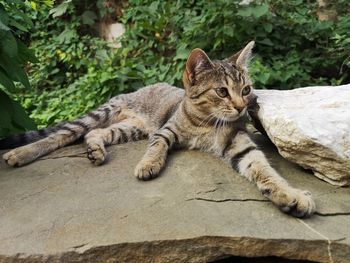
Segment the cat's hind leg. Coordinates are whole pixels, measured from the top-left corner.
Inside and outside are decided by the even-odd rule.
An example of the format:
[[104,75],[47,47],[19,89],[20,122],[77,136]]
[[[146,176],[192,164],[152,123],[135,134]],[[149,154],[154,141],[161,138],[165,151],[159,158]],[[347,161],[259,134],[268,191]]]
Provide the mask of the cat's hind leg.
[[131,141],[135,141],[143,139],[147,137],[148,133],[147,128],[143,120],[137,117],[127,118],[117,123],[113,124],[106,128],[92,130],[92,131],[85,135],[85,140],[87,147],[87,154],[88,158],[92,163],[96,165],[100,165],[104,163],[107,159],[108,154],[106,150],[105,146],[114,144],[118,144],[125,143]]
[[115,99],[115,101],[109,102],[101,106],[97,109],[73,121],[69,121],[47,129],[38,131],[33,131],[28,134],[16,135],[11,138],[3,140],[7,143],[12,144],[11,141],[14,141],[13,145],[21,144],[23,139],[26,145],[18,147],[4,154],[3,158],[8,165],[16,167],[30,163],[42,156],[52,152],[57,149],[65,146],[76,141],[93,129],[105,126],[120,115],[122,102]]

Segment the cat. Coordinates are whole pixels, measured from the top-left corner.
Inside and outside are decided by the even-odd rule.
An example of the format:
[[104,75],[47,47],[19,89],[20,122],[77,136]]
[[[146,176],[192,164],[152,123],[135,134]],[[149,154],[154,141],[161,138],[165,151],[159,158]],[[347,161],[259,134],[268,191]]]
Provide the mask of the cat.
[[254,182],[262,194],[270,200],[281,210],[296,217],[310,217],[315,211],[316,207],[310,192],[297,189],[291,186],[271,167],[263,153],[249,137],[242,119],[246,114],[248,105],[256,99],[248,72],[248,63],[254,44],[253,40],[241,50],[229,58],[222,60],[211,60],[202,49],[194,49],[189,55],[183,75],[184,90],[164,83],[147,86],[133,93],[118,95],[95,110],[73,121],[62,123],[54,127],[37,131],[33,131],[0,140],[1,149],[20,146],[4,154],[3,158],[9,166],[21,166],[29,163],[40,157],[75,141],[84,136],[89,160],[96,165],[102,165],[107,159],[106,145],[122,143],[149,138],[149,142],[147,150],[135,169],[135,176],[141,180],[149,180],[158,176],[165,164],[169,150],[178,148],[187,149],[194,149],[211,153],[223,159],[250,181]]

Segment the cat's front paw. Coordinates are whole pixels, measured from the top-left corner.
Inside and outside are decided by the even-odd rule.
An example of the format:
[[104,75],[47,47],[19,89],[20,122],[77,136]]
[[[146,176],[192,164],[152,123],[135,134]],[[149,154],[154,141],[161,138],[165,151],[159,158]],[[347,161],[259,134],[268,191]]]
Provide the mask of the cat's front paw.
[[28,146],[24,146],[17,148],[16,148],[8,152],[3,155],[3,158],[8,165],[10,166],[17,167],[22,166],[26,164],[31,162],[37,158],[37,154],[36,153],[31,147],[32,146],[26,145]]
[[141,160],[138,164],[135,169],[135,176],[140,180],[144,180],[144,181],[153,179],[157,177],[158,177],[159,174],[161,169],[162,169],[162,164],[158,161],[145,161]]
[[95,165],[99,165],[103,164],[106,160],[108,155],[106,150],[104,146],[99,144],[89,144],[87,148],[87,156],[90,161]]
[[271,192],[269,196],[270,200],[276,205],[284,212],[300,218],[303,217],[310,217],[316,210],[316,206],[314,201],[310,192],[292,188],[285,189],[279,189],[274,192]]

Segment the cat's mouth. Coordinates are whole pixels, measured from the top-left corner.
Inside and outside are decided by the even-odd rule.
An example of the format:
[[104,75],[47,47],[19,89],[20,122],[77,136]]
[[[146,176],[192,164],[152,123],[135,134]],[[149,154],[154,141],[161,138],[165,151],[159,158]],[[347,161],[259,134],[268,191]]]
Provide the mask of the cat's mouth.
[[238,112],[239,111],[229,111],[227,110],[223,111],[223,113],[219,118],[225,121],[229,121],[230,122],[235,121],[242,117],[246,114],[247,108],[246,106],[242,111]]

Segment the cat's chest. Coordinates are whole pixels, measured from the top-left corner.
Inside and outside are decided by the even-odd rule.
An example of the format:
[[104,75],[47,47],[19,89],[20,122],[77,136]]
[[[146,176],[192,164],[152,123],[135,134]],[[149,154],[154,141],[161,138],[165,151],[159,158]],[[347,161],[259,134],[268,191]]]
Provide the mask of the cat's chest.
[[227,143],[232,132],[232,129],[228,128],[220,128],[222,129],[218,129],[192,135],[188,140],[188,145],[187,145],[189,149],[199,149],[203,151],[214,152],[218,152],[223,148],[224,148]]

